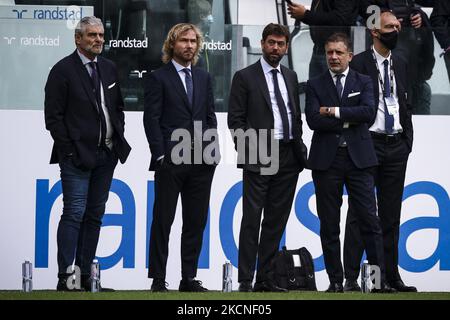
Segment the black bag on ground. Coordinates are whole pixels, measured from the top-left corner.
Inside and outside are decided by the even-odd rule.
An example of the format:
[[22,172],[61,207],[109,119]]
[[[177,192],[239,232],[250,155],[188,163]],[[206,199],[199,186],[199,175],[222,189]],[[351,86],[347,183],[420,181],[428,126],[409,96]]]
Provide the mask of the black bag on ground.
[[274,256],[271,262],[271,267],[273,275],[273,279],[277,286],[290,290],[294,290],[317,291],[315,279],[314,266],[312,256],[308,250],[304,247],[294,250],[287,250],[285,246]]

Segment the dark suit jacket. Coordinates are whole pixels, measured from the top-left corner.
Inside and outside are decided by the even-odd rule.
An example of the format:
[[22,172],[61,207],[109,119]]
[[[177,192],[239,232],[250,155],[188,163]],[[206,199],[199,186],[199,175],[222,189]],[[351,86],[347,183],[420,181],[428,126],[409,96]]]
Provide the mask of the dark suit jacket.
[[311,4],[311,9],[306,11],[304,17],[301,21],[311,26],[310,34],[314,44],[320,48],[320,50],[324,50],[324,44],[328,37],[337,32],[342,32],[348,34],[350,37],[350,26],[356,25],[356,19],[358,15],[358,1],[354,0],[313,0]]
[[147,138],[152,156],[150,164],[150,170],[155,170],[156,166],[156,161],[160,156],[164,155],[166,160],[170,159],[172,148],[180,142],[171,140],[172,132],[177,129],[186,129],[193,135],[194,121],[201,121],[203,132],[208,129],[217,128],[217,121],[215,112],[213,92],[211,76],[205,71],[192,65],[193,95],[193,106],[190,106],[187,95],[182,82],[172,61],[146,76],[145,95],[144,125]]
[[[268,89],[261,63],[259,60],[254,64],[235,73],[232,83],[229,101],[228,118],[228,125],[230,129],[243,129],[244,131],[248,129],[254,129],[257,131],[260,129],[274,129],[274,118]],[[302,125],[297,76],[295,72],[281,65],[281,69],[286,85],[292,110],[292,131],[294,142],[294,151],[298,159],[302,169],[306,167],[306,155],[307,151],[302,139]],[[262,165],[259,158],[259,153],[257,164],[250,164],[248,156],[248,144],[247,146],[245,164],[238,164],[238,168],[243,168],[255,172],[259,172]],[[267,141],[267,150],[270,150],[270,141]]]
[[[54,142],[50,163],[58,163],[66,155],[73,153],[73,162],[77,166],[89,169],[94,168],[96,161],[96,152],[99,140],[100,128],[100,117],[89,73],[78,55],[77,50],[75,52],[59,61],[50,71],[45,88],[45,117],[46,127],[52,135]],[[113,62],[98,55],[98,70],[101,78],[104,94],[105,103],[109,113],[111,124],[114,130],[113,143],[115,152],[122,163],[126,161],[131,149],[124,136],[124,123],[123,101],[118,80],[117,70]]]
[[434,8],[430,18],[434,33],[434,34],[442,49],[447,49],[450,45],[450,2],[447,0],[435,0]]
[[[411,152],[413,141],[412,110],[411,106],[408,102],[407,85],[407,67],[405,62],[395,54],[393,54],[394,71],[400,108],[399,112],[400,116],[400,123],[403,129],[402,136],[405,140]],[[350,64],[351,68],[363,74],[370,76],[373,86],[373,93],[376,105],[378,109],[379,99],[379,82],[378,73],[371,50],[369,49],[355,56]],[[374,123],[372,122],[369,127]]]
[[[339,100],[336,88],[332,78],[328,70],[321,75],[308,81],[306,91],[306,106],[305,110],[307,123],[314,132],[308,162],[310,168],[314,170],[327,170],[331,165],[335,157],[341,134],[345,137],[349,154],[356,167],[361,168],[367,168],[378,164],[371,137],[368,128],[368,124],[373,122],[376,114],[376,107],[374,102],[372,81],[369,77],[358,73],[350,69],[345,84],[341,102]],[[340,106],[340,119],[320,115],[319,110],[321,106],[331,107]],[[344,122],[350,122],[350,128],[343,129]]]

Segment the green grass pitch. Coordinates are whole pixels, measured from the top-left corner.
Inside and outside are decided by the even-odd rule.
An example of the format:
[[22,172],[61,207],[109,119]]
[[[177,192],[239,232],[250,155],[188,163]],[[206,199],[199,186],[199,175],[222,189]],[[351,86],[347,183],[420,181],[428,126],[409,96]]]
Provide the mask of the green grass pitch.
[[212,291],[205,293],[181,293],[177,291],[171,291],[167,293],[153,293],[149,291],[118,291],[109,293],[71,292],[59,292],[52,290],[36,290],[30,293],[25,293],[18,291],[0,291],[0,300],[450,300],[450,292],[433,292],[411,293],[381,294],[346,293],[336,294],[321,292],[292,291],[288,293],[241,293],[237,292],[227,293]]

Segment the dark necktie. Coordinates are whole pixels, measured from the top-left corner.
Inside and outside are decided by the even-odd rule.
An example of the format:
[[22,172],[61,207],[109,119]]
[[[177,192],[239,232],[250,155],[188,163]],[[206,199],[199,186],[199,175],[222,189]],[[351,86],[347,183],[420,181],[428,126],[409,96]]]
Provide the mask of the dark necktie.
[[277,76],[278,70],[276,69],[272,69],[271,72],[273,76],[274,90],[277,103],[279,111],[281,116],[283,129],[283,142],[289,142],[290,137],[289,132],[289,123],[287,111],[279,86]]
[[105,114],[104,114],[101,102],[101,94],[100,77],[97,68],[96,62],[91,61],[93,62],[89,62],[92,72],[91,71],[91,76],[93,84],[95,97],[96,97],[97,107],[100,117],[101,134],[100,141],[100,145],[104,145],[105,144],[106,132],[106,121]]
[[[389,62],[386,58],[383,63],[384,65],[384,97],[387,98],[391,96],[391,87],[389,73]],[[385,129],[388,134],[393,133],[394,119],[393,115],[389,114],[386,102],[385,103],[385,110],[384,108],[385,116]]]
[[186,90],[187,96],[190,104],[192,107],[193,97],[193,85],[190,69],[186,68],[182,69],[185,74],[185,78]]
[[336,89],[338,94],[339,100],[340,101],[342,97],[343,89],[343,85],[342,87],[341,79],[345,76],[342,74],[338,74],[334,77],[336,77]]
[[[343,90],[343,88],[341,80],[344,76],[344,74],[337,74],[335,75],[336,79],[336,89],[339,99],[339,105],[342,98]],[[344,134],[341,134],[339,140],[339,146],[346,146],[346,142]]]

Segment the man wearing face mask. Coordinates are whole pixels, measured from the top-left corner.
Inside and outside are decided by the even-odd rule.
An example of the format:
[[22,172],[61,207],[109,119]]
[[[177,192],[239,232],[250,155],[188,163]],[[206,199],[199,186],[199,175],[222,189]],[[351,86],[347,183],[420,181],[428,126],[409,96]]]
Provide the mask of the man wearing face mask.
[[[378,215],[380,219],[383,234],[386,280],[391,287],[401,292],[413,292],[417,291],[415,287],[405,285],[400,276],[398,268],[398,249],[400,217],[407,161],[412,148],[413,136],[413,130],[411,118],[411,107],[407,101],[407,74],[406,63],[391,51],[396,47],[400,24],[394,14],[388,11],[382,11],[380,18],[380,29],[371,29],[370,33],[373,40],[373,46],[366,51],[355,56],[350,66],[359,72],[370,76],[373,83],[377,113],[369,127],[379,164],[375,167],[373,172],[377,195]],[[346,281],[344,291],[359,291],[360,289],[356,281],[364,248],[356,217],[356,210],[350,196],[344,244],[344,264]]]
[[431,114],[431,87],[427,82],[431,77],[435,63],[434,50],[434,41],[431,27],[431,23],[426,13],[419,6],[431,6],[430,0],[362,0],[360,3],[360,13],[366,20],[372,12],[367,13],[367,9],[369,5],[376,5],[383,9],[390,10],[394,13],[401,24],[401,28],[398,38],[398,43],[394,51],[394,53],[403,58],[408,64],[408,73],[407,77],[411,80],[409,84],[410,88],[410,98],[413,114]]

